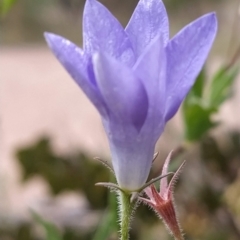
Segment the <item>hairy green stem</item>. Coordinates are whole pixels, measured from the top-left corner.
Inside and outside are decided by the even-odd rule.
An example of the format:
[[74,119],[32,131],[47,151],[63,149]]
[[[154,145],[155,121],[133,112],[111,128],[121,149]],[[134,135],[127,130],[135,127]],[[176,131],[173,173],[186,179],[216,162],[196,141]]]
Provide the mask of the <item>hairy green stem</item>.
[[122,191],[119,191],[119,199],[120,217],[120,226],[121,240],[129,240],[129,230],[131,221],[131,217],[134,209],[135,203],[131,203],[131,195]]

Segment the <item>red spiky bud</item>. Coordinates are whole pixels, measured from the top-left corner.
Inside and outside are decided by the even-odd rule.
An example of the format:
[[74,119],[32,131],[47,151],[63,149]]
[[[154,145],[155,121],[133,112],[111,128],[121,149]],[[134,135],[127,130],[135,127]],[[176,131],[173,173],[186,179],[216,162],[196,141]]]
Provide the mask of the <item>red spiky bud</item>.
[[[178,169],[174,175],[173,176],[169,184],[167,178],[162,178],[160,181],[160,192],[158,192],[154,185],[147,187],[144,191],[148,198],[146,198],[140,197],[139,199],[151,207],[163,221],[169,230],[176,240],[184,240],[181,230],[177,217],[173,199],[173,190],[174,184],[176,181],[183,166],[184,166],[185,162],[184,162]],[[163,175],[167,174],[168,170],[168,166],[171,159],[172,152],[170,152],[164,164],[162,171],[162,175]]]

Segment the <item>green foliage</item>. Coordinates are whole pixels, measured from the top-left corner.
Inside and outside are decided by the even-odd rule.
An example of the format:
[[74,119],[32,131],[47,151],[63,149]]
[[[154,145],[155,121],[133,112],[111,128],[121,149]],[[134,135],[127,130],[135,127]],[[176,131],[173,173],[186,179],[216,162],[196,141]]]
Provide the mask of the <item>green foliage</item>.
[[61,235],[59,231],[54,224],[51,223],[45,220],[39,215],[36,213],[32,211],[32,215],[33,217],[37,222],[38,223],[44,228],[46,235],[45,239],[48,240],[62,240],[62,239]]
[[221,68],[215,75],[212,80],[210,89],[209,98],[210,96],[209,102],[211,105],[217,108],[218,107],[230,96],[231,90],[232,85],[238,73],[238,69],[234,68]]
[[185,126],[185,136],[188,141],[197,140],[202,136],[202,134],[206,132],[215,125],[212,121],[211,122],[210,116],[215,110],[215,109],[211,107],[204,104],[203,99],[204,88],[205,78],[205,73],[203,70],[199,75],[192,89],[189,93],[184,102],[183,107],[183,114]]
[[185,136],[186,140],[190,141],[194,141],[198,140],[209,130],[218,124],[218,123],[212,120],[212,115],[220,110],[221,104],[231,96],[231,91],[233,83],[238,73],[238,69],[234,67],[222,67],[214,76],[212,80],[208,89],[207,90],[206,83],[206,78],[204,70],[200,73],[192,89],[189,93],[184,102],[183,107],[183,116],[185,127]]
[[206,132],[214,126],[216,125],[211,121],[210,116],[214,111],[215,110],[206,108],[199,103],[195,103],[188,106],[184,105],[184,116],[185,124],[187,127],[185,129],[185,135],[186,139],[190,141],[197,140]]
[[71,190],[82,191],[86,196],[92,208],[97,209],[106,207],[107,203],[107,189],[102,187],[96,187],[94,183],[108,181],[109,177],[109,171],[101,164],[92,160],[84,154],[80,152],[74,155],[68,156],[60,156],[56,155],[51,147],[49,139],[45,138],[41,138],[37,143],[17,151],[17,158],[22,166],[24,175],[23,180],[27,180],[36,175],[40,175],[48,182],[53,194],[58,194],[65,190]]
[[205,81],[206,75],[204,70],[202,70],[198,76],[196,81],[193,87],[189,93],[188,96],[196,97],[197,98],[201,98],[203,96],[204,88]]
[[1,0],[0,5],[0,11],[2,16],[5,16],[17,0]]

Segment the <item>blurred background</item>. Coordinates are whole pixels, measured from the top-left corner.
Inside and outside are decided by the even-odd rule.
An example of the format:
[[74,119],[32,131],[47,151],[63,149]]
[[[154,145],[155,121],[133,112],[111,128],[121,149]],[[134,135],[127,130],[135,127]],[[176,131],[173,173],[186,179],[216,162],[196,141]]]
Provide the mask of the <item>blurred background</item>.
[[[84,0],[23,0],[9,1],[1,0],[0,77],[0,154],[0,240],[69,240],[92,239],[96,240],[117,239],[116,208],[114,193],[109,194],[107,190],[93,185],[97,182],[108,181],[112,178],[108,170],[93,158],[97,156],[110,162],[108,143],[98,113],[82,92],[72,80],[51,53],[43,39],[43,31],[49,31],[63,36],[82,46],[81,22]],[[168,124],[164,133],[157,145],[156,150],[160,152],[158,159],[154,164],[151,176],[159,175],[163,161],[170,150],[176,149],[170,170],[176,170],[183,160],[188,161],[176,187],[175,201],[179,214],[179,218],[185,233],[186,239],[203,240],[240,240],[240,234],[240,88],[240,78],[238,72],[238,59],[240,43],[240,33],[239,0],[165,0],[165,4],[169,15],[171,32],[172,36],[184,26],[203,14],[213,11],[217,12],[219,23],[218,35],[204,70],[198,79],[198,83],[188,97],[181,110]],[[145,240],[171,239],[162,224],[146,206],[140,206],[134,220],[131,234],[133,239]],[[137,3],[137,0],[103,0],[103,2],[125,27]]]

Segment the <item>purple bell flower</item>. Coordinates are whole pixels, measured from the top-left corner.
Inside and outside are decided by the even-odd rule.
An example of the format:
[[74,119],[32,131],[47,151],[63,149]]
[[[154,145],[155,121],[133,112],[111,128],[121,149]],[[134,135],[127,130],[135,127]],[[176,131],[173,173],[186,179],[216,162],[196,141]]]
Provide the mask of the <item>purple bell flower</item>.
[[207,57],[215,37],[217,29],[217,21],[214,13],[206,14],[185,27],[173,38],[169,40],[169,30],[168,17],[164,6],[161,0],[140,0],[125,30],[118,21],[102,4],[95,0],[86,0],[83,16],[83,49],[66,39],[51,33],[45,33],[45,37],[51,50],[95,106],[101,115],[104,127],[107,134],[111,150],[113,167],[119,187],[127,191],[136,191],[144,185],[150,172],[156,142],[162,133],[166,122],[173,117],[183,100],[194,83]]

